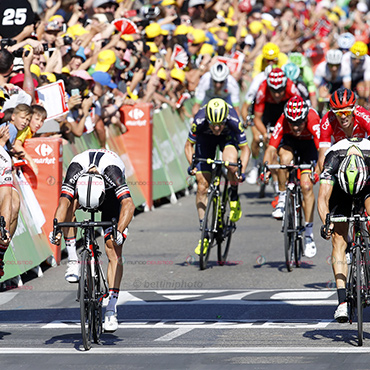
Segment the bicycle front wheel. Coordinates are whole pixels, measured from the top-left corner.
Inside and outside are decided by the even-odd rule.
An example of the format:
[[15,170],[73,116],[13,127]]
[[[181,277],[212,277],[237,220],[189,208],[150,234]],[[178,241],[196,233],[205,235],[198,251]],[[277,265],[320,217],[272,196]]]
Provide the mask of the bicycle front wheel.
[[93,317],[93,304],[92,300],[93,284],[91,272],[91,257],[89,251],[84,250],[82,254],[81,263],[81,276],[79,282],[79,296],[80,308],[81,330],[82,335],[83,343],[85,350],[89,350],[91,348],[91,344],[93,324],[92,315]]
[[215,239],[217,231],[217,214],[219,199],[213,190],[208,197],[208,201],[201,233],[201,245],[199,259],[200,257],[200,269],[203,270],[206,268],[209,258],[210,251],[215,243]]
[[101,268],[100,261],[96,259],[95,264],[95,278],[94,276],[95,286],[94,293],[95,297],[94,301],[93,318],[94,323],[93,328],[93,335],[94,343],[100,343],[100,338],[102,331],[102,302],[104,294],[102,291],[102,285]]
[[284,225],[283,229],[284,235],[284,243],[286,266],[288,271],[291,272],[293,269],[294,240],[294,227],[295,229],[294,220],[294,200],[291,191],[287,189],[285,206],[284,217]]
[[356,248],[356,302],[357,318],[358,340],[358,346],[363,346],[363,297],[362,292],[364,281],[364,274],[361,255],[361,247],[358,245]]
[[296,232],[294,233],[295,239],[295,253],[294,251],[295,263],[296,267],[300,267],[301,265],[301,259],[303,252],[303,237],[302,233],[303,229],[302,205],[302,198],[301,193],[299,188],[296,195],[296,203],[295,208],[296,216],[296,220],[295,224],[296,228]]
[[230,247],[232,234],[235,228],[235,223],[230,221],[230,205],[229,200],[227,194],[227,189],[225,186],[225,191],[223,197],[221,212],[221,218],[220,222],[218,226],[220,228],[219,237],[217,241],[218,247],[217,253],[218,255],[218,265],[223,266],[226,262]]

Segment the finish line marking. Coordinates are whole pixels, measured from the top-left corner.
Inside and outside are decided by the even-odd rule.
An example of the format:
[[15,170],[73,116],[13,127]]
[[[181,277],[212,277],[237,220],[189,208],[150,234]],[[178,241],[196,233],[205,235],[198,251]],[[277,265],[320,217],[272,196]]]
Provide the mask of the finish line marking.
[[44,355],[70,354],[87,355],[136,354],[140,355],[161,354],[182,354],[180,355],[207,354],[244,353],[251,354],[294,354],[311,353],[315,354],[352,353],[370,353],[370,347],[344,347],[340,348],[336,347],[274,347],[265,348],[255,347],[207,347],[203,348],[189,347],[145,347],[139,348],[135,347],[131,348],[103,347],[95,347],[93,346],[90,351],[84,351],[83,349],[67,348],[1,348],[0,357],[3,355]]

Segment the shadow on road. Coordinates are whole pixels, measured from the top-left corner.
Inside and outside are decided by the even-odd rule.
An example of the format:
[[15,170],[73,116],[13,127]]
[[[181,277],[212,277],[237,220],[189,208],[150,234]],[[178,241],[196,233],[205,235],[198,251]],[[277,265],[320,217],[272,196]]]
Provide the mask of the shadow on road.
[[[357,330],[325,330],[317,329],[312,331],[308,331],[304,333],[303,337],[308,338],[314,341],[317,341],[325,339],[330,339],[336,343],[346,343],[353,346],[358,346],[358,341]],[[364,339],[370,339],[370,333],[364,333]],[[347,326],[351,324],[343,324]],[[356,328],[356,326],[353,327]]]

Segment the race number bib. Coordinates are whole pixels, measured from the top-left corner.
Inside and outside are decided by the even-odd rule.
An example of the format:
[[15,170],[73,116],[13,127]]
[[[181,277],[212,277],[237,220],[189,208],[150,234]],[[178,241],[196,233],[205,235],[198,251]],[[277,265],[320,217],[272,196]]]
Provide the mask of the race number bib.
[[34,13],[28,0],[0,0],[0,36],[3,38],[11,38],[16,36],[23,30],[25,26],[32,24],[34,21]]

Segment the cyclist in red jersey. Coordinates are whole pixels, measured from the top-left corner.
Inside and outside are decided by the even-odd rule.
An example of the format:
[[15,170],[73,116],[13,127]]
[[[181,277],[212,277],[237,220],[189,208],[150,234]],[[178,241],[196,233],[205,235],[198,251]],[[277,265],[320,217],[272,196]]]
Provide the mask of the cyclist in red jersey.
[[354,92],[346,88],[340,88],[333,93],[330,98],[330,104],[331,110],[325,114],[321,121],[320,126],[319,160],[319,167],[322,172],[325,153],[332,144],[346,138],[358,137],[361,138],[366,138],[370,136],[370,112],[364,108],[356,104],[356,98]]
[[[316,110],[309,108],[306,102],[300,96],[296,96],[288,100],[283,113],[280,117],[275,126],[275,128],[264,156],[264,162],[272,163],[274,157],[277,153],[280,158],[280,164],[290,164],[293,159],[300,159],[300,164],[309,164],[313,161],[317,161],[320,132],[320,118]],[[303,170],[301,173],[301,185],[303,197],[303,207],[305,218],[305,256],[311,258],[316,254],[316,248],[313,236],[313,222],[315,202],[315,197],[313,191],[313,184],[310,170]],[[285,205],[286,189],[286,183],[288,174],[286,170],[278,170],[279,186],[279,200],[275,210],[273,212],[273,217],[277,219],[282,219]],[[267,181],[270,175],[268,171],[265,181]]]
[[279,68],[274,68],[269,74],[265,81],[262,82],[256,94],[256,100],[254,108],[254,123],[259,132],[267,139],[267,131],[265,125],[270,123],[273,127],[284,110],[285,103],[292,97],[296,95],[300,95],[299,91],[293,82],[287,78],[283,71]]

